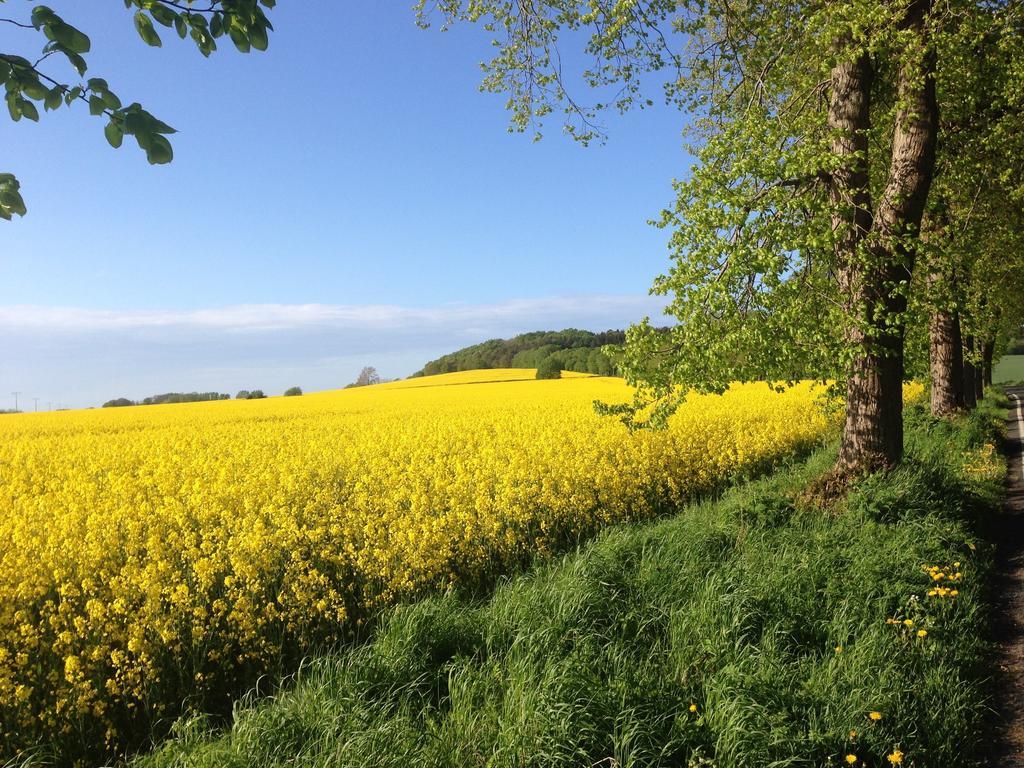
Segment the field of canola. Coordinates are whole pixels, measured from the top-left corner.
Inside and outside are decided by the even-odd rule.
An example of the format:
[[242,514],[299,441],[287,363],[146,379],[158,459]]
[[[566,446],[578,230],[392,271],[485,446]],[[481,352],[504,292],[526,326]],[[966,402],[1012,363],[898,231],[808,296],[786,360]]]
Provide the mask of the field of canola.
[[628,432],[619,422],[594,415],[593,400],[624,401],[630,394],[622,380],[570,375],[561,380],[536,381],[529,370],[487,370],[296,397],[0,417],[0,713],[1,759],[34,744],[88,743],[120,748],[179,711],[184,700],[206,707],[317,647],[344,637],[375,608],[453,584],[477,585],[537,552],[550,551],[613,522],[648,518],[725,477],[821,439],[833,421],[820,410],[810,384],[779,394],[760,384],[736,386],[723,396],[692,397],[664,431]]

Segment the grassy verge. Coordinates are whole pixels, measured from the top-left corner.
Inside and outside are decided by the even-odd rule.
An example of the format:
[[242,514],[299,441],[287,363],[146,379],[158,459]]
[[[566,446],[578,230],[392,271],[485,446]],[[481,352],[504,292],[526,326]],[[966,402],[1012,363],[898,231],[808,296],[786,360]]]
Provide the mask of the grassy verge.
[[998,507],[1004,469],[994,451],[1003,411],[990,399],[977,412],[953,425],[933,421],[918,409],[908,413],[908,461],[899,470],[861,483],[841,505],[823,510],[802,499],[802,490],[834,461],[834,451],[823,450],[766,478],[728,491],[720,500],[691,504],[669,521],[613,528],[579,551],[504,584],[485,602],[445,596],[397,609],[382,623],[376,640],[359,648],[308,663],[289,690],[253,706],[238,706],[230,731],[214,733],[200,717],[178,723],[176,737],[136,763],[137,768],[184,766],[649,766],[788,766],[861,765],[968,766],[982,763],[987,712],[986,584],[990,567],[989,547],[979,538],[979,524]]

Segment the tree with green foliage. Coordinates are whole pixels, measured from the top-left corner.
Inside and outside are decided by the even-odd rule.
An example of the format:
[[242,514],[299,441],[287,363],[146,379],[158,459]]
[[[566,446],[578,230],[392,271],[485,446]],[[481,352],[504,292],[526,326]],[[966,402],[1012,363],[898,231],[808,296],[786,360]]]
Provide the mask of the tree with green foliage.
[[288,388],[284,393],[284,397],[288,397],[300,396],[304,393],[301,387],[296,386]]
[[[46,6],[37,5],[26,18],[0,16],[0,21],[27,31],[24,46],[18,53],[0,52],[0,81],[4,83],[6,104],[12,120],[39,120],[40,110],[49,111],[80,103],[87,105],[90,114],[106,120],[104,133],[111,146],[118,148],[126,135],[133,138],[152,164],[170,163],[174,155],[167,136],[176,131],[135,102],[125,106],[103,77],[86,77],[91,41],[87,35]],[[227,35],[239,51],[266,50],[272,26],[262,9],[275,7],[276,0],[209,0],[198,5],[191,0],[123,0],[126,9],[134,10],[133,21],[137,33],[148,46],[160,47],[163,41],[157,27],[164,27],[183,39],[190,37],[202,54],[208,56],[217,49],[217,40]],[[0,218],[10,220],[14,214],[24,216],[26,209],[18,179],[12,173],[0,173]],[[53,67],[58,60],[71,69],[67,73]]]
[[[672,268],[655,282],[654,292],[672,297],[669,312],[679,323],[663,331],[644,321],[630,329],[620,366],[640,393],[633,406],[614,409],[632,423],[642,411],[661,423],[688,390],[721,391],[733,380],[790,380],[807,375],[837,381],[847,404],[838,468],[844,476],[894,465],[903,455],[902,384],[905,377],[905,337],[922,221],[931,188],[940,140],[940,96],[952,98],[961,88],[935,89],[939,74],[963,85],[962,64],[974,49],[963,47],[974,27],[1000,23],[1020,45],[1020,4],[917,0],[858,0],[846,3],[788,2],[756,4],[711,0],[539,0],[530,4],[480,0],[441,0],[445,22],[481,22],[497,34],[495,57],[485,66],[484,89],[508,93],[514,130],[536,126],[561,105],[569,133],[585,142],[602,135],[595,116],[606,106],[623,110],[648,105],[642,89],[661,73],[667,100],[688,113],[690,148],[697,161],[688,179],[676,181],[676,203],[662,215],[661,225],[671,229]],[[609,96],[588,107],[575,96],[566,64],[578,58],[561,50],[565,41],[582,41],[589,61],[577,80]]]
[[536,370],[536,379],[560,379],[562,374],[563,366],[561,360],[556,356],[549,356],[543,360]]
[[137,405],[137,403],[127,398],[121,397],[122,398],[117,398],[104,402],[102,406],[104,408],[119,407],[125,407]]
[[1020,9],[993,7],[992,12],[971,14],[942,38],[936,82],[941,107],[936,175],[926,212],[919,251],[922,265],[914,291],[919,320],[928,325],[928,370],[931,380],[931,409],[935,416],[948,416],[973,405],[984,386],[1000,337],[1024,316],[1020,298],[1024,284],[1020,262],[1024,204],[1024,100],[1020,87],[1024,59]]

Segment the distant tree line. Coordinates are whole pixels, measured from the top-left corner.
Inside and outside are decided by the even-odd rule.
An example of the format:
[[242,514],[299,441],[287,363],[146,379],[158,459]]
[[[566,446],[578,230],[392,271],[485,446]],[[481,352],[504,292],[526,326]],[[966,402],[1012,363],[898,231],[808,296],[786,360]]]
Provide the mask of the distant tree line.
[[[208,392],[195,392],[185,393],[172,392],[156,395],[137,401],[122,397],[110,400],[103,404],[103,408],[148,405],[228,400],[232,398],[228,393]],[[257,389],[255,390],[241,390],[235,395],[235,399],[262,399],[267,397],[263,390]],[[285,391],[284,396],[299,396],[303,394],[301,387],[292,387]]]
[[110,400],[104,403],[102,407],[121,407],[137,405],[149,405],[194,402],[200,402],[230,399],[230,395],[216,392],[192,392],[188,393],[170,392],[147,397],[137,402],[123,397]]
[[625,333],[616,329],[597,333],[575,329],[566,329],[559,331],[539,331],[522,334],[510,339],[494,339],[448,354],[428,363],[413,376],[426,376],[468,370],[496,368],[546,368],[564,370],[608,376],[616,374],[615,364],[601,349],[606,346],[621,346],[625,340]]

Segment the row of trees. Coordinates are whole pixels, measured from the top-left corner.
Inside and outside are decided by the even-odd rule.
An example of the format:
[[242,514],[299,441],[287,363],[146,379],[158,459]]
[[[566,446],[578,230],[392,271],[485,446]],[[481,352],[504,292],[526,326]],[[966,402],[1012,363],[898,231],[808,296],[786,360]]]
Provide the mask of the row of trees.
[[[669,312],[679,322],[670,329],[657,329],[647,320],[629,329],[620,367],[642,394],[623,414],[629,419],[654,401],[653,419],[663,418],[687,389],[719,391],[735,379],[789,379],[806,374],[840,383],[847,409],[837,470],[849,475],[894,465],[903,455],[902,382],[916,372],[931,376],[933,413],[944,417],[970,405],[1008,332],[1024,319],[1024,4],[994,0],[855,0],[840,3],[794,0],[766,4],[711,0],[540,0],[521,4],[493,0],[441,0],[445,21],[484,22],[501,36],[483,87],[510,94],[513,126],[525,131],[561,105],[570,134],[585,142],[601,137],[598,110],[648,105],[643,89],[662,73],[666,100],[684,112],[695,163],[688,176],[675,182],[676,199],[659,220],[671,233],[672,270],[655,281],[654,292],[671,296]],[[566,63],[580,59],[562,43],[583,40],[588,62],[579,81],[606,90],[592,109],[575,93]]]
[[139,405],[150,405],[195,402],[203,402],[230,399],[230,395],[216,392],[191,392],[187,393],[175,392],[170,392],[147,397],[137,401],[122,397],[110,400],[103,404],[103,408],[114,407],[121,407]]
[[[151,396],[138,401],[122,397],[110,400],[103,404],[103,408],[142,405],[152,405],[178,403],[217,401],[231,399],[230,394],[214,392],[196,392],[184,393],[172,392]],[[266,395],[263,390],[241,390],[235,395],[235,399],[264,399]],[[301,387],[291,387],[284,392],[284,396],[297,396],[302,395]]]

